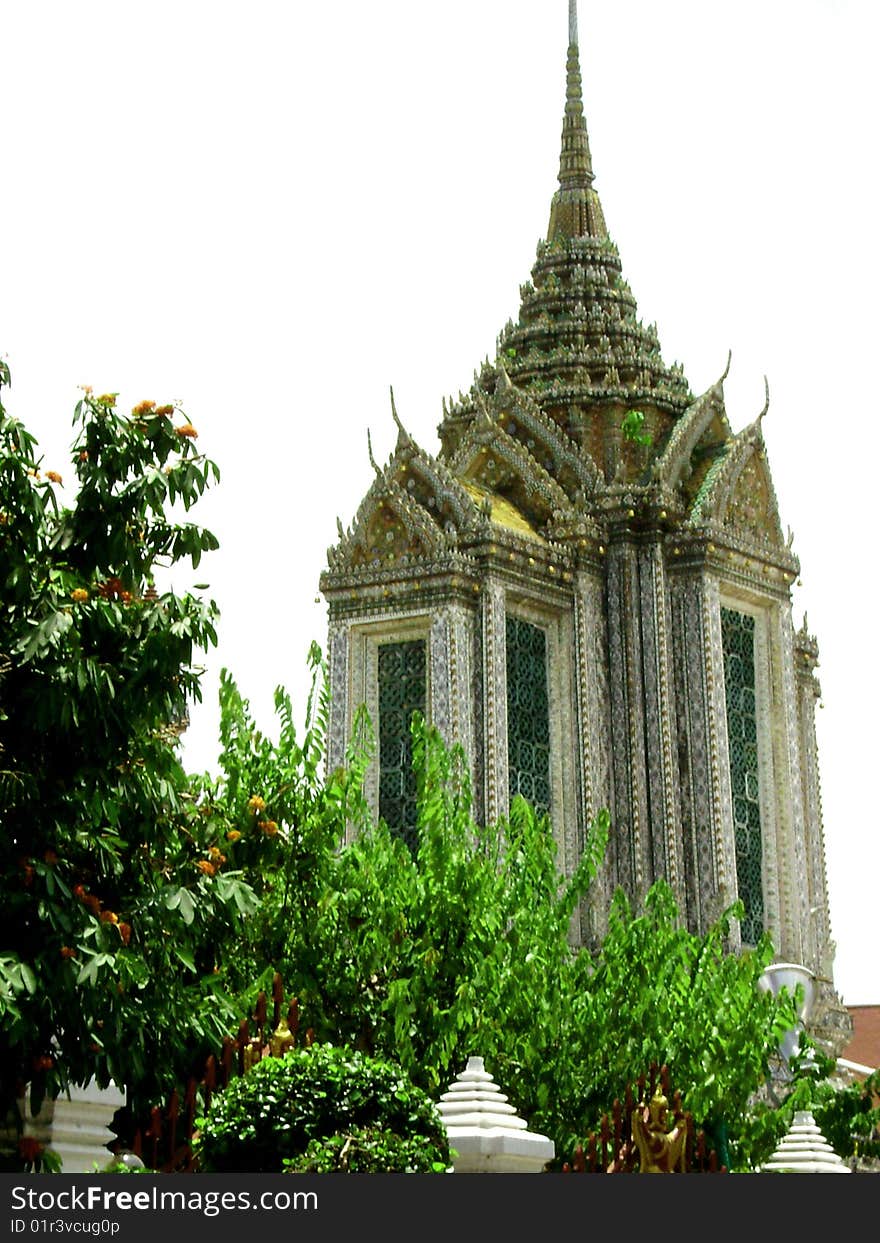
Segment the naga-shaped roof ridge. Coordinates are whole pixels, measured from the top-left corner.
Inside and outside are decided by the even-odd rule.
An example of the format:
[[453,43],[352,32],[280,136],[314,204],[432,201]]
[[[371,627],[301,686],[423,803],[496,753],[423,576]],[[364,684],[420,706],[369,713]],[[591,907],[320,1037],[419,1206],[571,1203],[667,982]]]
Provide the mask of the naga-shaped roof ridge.
[[729,373],[731,357],[729,352],[726,368],[720,378],[689,405],[680,418],[673,426],[666,443],[652,465],[650,475],[652,480],[672,489],[687,480],[693,469],[692,457],[701,442],[717,419],[721,443],[726,443],[732,435],[726,413],[724,397],[724,383]]
[[573,501],[582,503],[603,484],[602,476],[592,459],[582,453],[576,443],[560,425],[544,412],[532,396],[511,381],[503,361],[496,362],[497,379],[491,405],[498,416],[509,413],[515,417],[526,434],[525,447],[535,456],[533,450],[537,447],[529,441],[539,437],[542,448],[552,456],[552,465],[544,464],[545,468],[560,484]]

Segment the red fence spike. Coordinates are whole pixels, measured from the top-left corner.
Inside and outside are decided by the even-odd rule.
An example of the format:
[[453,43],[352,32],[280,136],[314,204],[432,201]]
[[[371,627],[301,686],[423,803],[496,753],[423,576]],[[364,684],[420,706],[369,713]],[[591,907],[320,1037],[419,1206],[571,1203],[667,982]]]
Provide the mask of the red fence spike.
[[272,1025],[273,1031],[279,1025],[283,1003],[283,985],[281,976],[277,971],[273,977],[272,989],[273,1009],[273,1016]]

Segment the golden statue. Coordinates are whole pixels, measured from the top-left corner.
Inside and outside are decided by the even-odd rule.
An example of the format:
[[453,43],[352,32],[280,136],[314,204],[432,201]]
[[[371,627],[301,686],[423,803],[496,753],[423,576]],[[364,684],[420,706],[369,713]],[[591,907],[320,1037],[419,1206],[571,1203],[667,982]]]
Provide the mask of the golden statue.
[[632,1138],[638,1148],[640,1159],[640,1173],[662,1173],[685,1172],[685,1148],[687,1136],[687,1127],[685,1118],[677,1120],[671,1130],[667,1130],[668,1102],[659,1085],[648,1107],[640,1106],[633,1111],[631,1119]]

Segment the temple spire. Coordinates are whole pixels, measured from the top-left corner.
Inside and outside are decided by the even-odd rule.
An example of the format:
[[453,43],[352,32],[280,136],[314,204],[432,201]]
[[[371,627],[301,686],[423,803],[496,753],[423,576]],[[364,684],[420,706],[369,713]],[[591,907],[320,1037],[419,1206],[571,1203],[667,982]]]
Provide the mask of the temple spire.
[[576,0],[569,0],[569,39],[566,67],[566,99],[563,124],[559,172],[559,189],[554,196],[548,238],[585,236],[608,237],[600,202],[591,187],[594,179],[587,127],[584,115],[578,41]]
[[583,110],[582,89],[577,30],[577,15],[576,0],[569,0],[569,41],[566,70],[566,101],[563,127],[559,177],[559,185],[563,190],[588,187],[593,182],[593,176],[587,129]]

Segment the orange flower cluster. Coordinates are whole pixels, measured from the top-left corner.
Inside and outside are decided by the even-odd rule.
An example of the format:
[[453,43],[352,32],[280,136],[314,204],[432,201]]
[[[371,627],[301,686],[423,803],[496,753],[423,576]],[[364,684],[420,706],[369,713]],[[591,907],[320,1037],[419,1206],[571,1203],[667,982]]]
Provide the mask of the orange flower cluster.
[[273,836],[277,835],[279,828],[278,824],[273,820],[266,820],[258,822],[259,829],[267,836]]
[[189,423],[175,429],[176,433],[179,437],[193,438],[193,439],[197,438],[198,434],[195,428]]
[[132,931],[131,925],[123,921],[119,921],[116,926],[121,938],[123,945],[127,946],[130,942]]
[[149,400],[142,401],[132,409],[132,415],[138,417],[148,414],[154,411],[156,406],[156,402]]
[[43,1145],[35,1138],[31,1136],[24,1136],[19,1140],[18,1147],[19,1155],[25,1163],[34,1163],[39,1157],[43,1151]]
[[226,837],[230,842],[234,842],[240,839],[242,835],[240,831],[234,829],[226,832]]
[[46,476],[49,481],[58,484],[63,484],[62,476],[57,472],[53,470],[48,471]]
[[110,577],[104,582],[98,585],[97,589],[98,593],[103,599],[110,600],[119,600],[124,603],[129,603],[132,599],[131,593],[123,588],[121,579],[117,577]]
[[54,1067],[54,1062],[51,1056],[44,1055],[33,1059],[33,1070],[38,1073],[50,1070]]
[[208,851],[210,859],[220,865],[226,862],[226,856],[221,853],[220,849],[216,846],[211,846]]
[[89,594],[87,590],[83,588],[76,588],[71,593],[71,599],[76,603],[85,603],[89,598]]
[[60,948],[60,954],[63,959],[71,959],[76,957],[76,950],[69,946],[65,945]]
[[210,876],[214,876],[217,870],[216,866],[208,860],[203,859],[196,862],[196,867],[205,875]]
[[167,404],[157,408],[155,412],[157,416],[170,416],[174,410],[174,405]]
[[106,407],[111,408],[115,407],[117,394],[103,394],[97,398],[97,403]]
[[265,800],[260,795],[253,795],[248,801],[248,809],[253,813],[264,810],[266,806]]
[[115,912],[108,910],[102,910],[100,914],[100,919],[102,923],[110,923],[116,925],[119,923],[119,917]]

